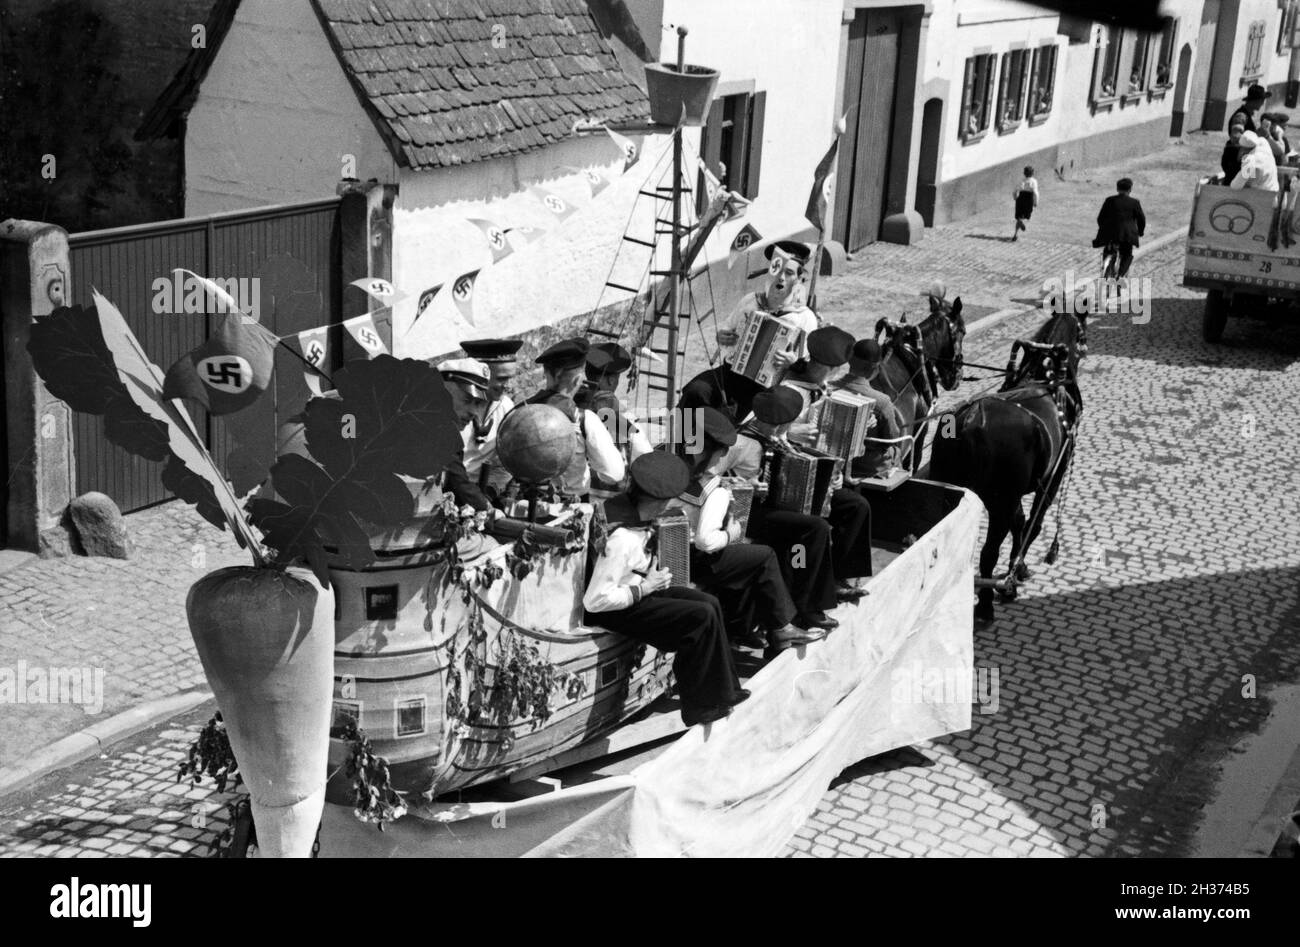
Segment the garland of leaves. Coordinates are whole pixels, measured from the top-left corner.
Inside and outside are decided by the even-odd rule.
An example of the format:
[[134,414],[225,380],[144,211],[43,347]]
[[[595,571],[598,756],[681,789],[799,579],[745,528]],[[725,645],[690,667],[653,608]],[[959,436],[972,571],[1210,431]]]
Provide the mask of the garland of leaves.
[[218,709],[208,721],[189,748],[187,759],[179,764],[176,783],[188,778],[192,785],[200,783],[204,774],[213,779],[217,793],[225,793],[229,779],[234,778],[232,789],[236,789],[243,783],[222,716]]

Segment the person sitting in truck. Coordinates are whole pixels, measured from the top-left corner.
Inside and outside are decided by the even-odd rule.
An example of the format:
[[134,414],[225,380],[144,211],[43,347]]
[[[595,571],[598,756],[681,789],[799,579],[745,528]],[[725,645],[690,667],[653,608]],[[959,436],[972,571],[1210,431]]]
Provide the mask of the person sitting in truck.
[[1254,132],[1246,131],[1241,134],[1239,142],[1242,158],[1240,170],[1229,186],[1235,189],[1257,189],[1275,192],[1279,190],[1277,168],[1270,148]]
[[1241,156],[1240,139],[1246,128],[1243,124],[1235,124],[1230,127],[1228,140],[1225,144],[1221,159],[1221,167],[1223,174],[1221,183],[1228,186],[1236,177],[1241,168]]

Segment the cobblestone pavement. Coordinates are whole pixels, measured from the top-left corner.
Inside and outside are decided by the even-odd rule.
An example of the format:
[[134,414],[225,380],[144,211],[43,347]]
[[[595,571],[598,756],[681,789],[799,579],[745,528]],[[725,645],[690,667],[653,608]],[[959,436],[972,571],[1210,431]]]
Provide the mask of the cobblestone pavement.
[[0,665],[14,669],[21,660],[29,668],[103,668],[103,707],[92,715],[93,706],[64,703],[6,703],[0,711],[0,768],[23,758],[42,746],[141,702],[207,686],[187,628],[184,605],[188,587],[200,576],[219,567],[248,562],[229,533],[216,530],[183,505],[173,502],[126,518],[136,551],[130,561],[99,558],[34,559],[0,576]]

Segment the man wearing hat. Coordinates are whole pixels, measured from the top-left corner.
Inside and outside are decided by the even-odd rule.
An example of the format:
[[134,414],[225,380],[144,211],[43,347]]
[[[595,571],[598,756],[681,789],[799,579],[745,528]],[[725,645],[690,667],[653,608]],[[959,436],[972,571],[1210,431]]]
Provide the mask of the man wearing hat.
[[569,467],[557,480],[557,488],[564,496],[585,502],[589,499],[593,472],[607,482],[620,483],[626,474],[626,464],[622,453],[596,414],[590,410],[576,407],[574,400],[585,376],[585,367],[590,347],[586,338],[576,337],[556,343],[539,355],[535,361],[544,368],[545,387],[527,400],[528,404],[551,404],[564,410],[574,421],[577,444]]
[[[574,398],[577,407],[594,413],[605,426],[628,462],[652,449],[645,434],[628,416],[615,391],[623,373],[632,366],[631,353],[615,342],[601,342],[590,347],[585,364],[585,380]],[[607,481],[598,475],[593,475],[591,493],[603,499],[620,490],[620,484]]]
[[[763,290],[748,294],[741,299],[728,324],[717,332],[718,343],[727,349],[733,349],[740,342],[739,333],[745,319],[756,311],[762,311],[803,332],[803,341],[796,349],[775,355],[774,364],[782,370],[807,357],[807,338],[820,324],[818,317],[806,304],[803,283],[805,269],[813,253],[807,245],[796,241],[780,241],[765,248],[765,255],[770,262],[767,282]],[[738,419],[748,415],[753,396],[763,387],[752,380],[731,370],[728,362],[724,381],[729,397],[737,403]]]
[[703,450],[695,459],[691,482],[680,498],[692,530],[691,580],[717,597],[721,603],[731,638],[749,644],[754,627],[761,624],[766,632],[764,644],[770,653],[815,641],[839,623],[823,615],[800,614],[783,575],[782,564],[774,548],[759,544],[741,544],[741,524],[730,520],[731,494],[721,483],[717,470],[737,441],[737,430],[727,417],[715,409],[702,408]]
[[505,392],[507,386],[518,372],[516,353],[522,344],[522,340],[483,339],[461,341],[461,347],[468,357],[479,361],[487,366],[490,375],[485,407],[480,415],[473,418],[462,430],[462,438],[465,444],[465,466],[469,477],[475,480],[484,491],[495,495],[504,489],[510,477],[496,458],[496,437],[501,421],[514,407],[514,402]]
[[670,587],[671,573],[659,568],[653,549],[655,520],[691,480],[687,463],[667,451],[650,451],[631,463],[628,489],[605,503],[609,532],[584,595],[585,622],[646,643],[662,651],[675,652],[673,669],[681,702],[683,721],[689,726],[713,721],[729,715],[733,707],[750,696],[740,685],[726,637],[721,606],[714,596],[688,587]]
[[[459,426],[463,428],[468,425],[486,409],[490,374],[486,364],[471,358],[444,360],[437,368],[451,397],[453,413]],[[478,511],[487,511],[492,505],[476,480],[468,475],[464,461],[464,444],[444,470],[443,486],[446,491],[451,492],[462,506],[469,506]]]
[[1230,117],[1228,124],[1229,129],[1234,124],[1241,124],[1246,131],[1253,132],[1257,131],[1255,116],[1264,106],[1270,95],[1269,91],[1258,84],[1252,84],[1248,89],[1244,103]]
[[874,339],[866,338],[856,342],[851,351],[846,375],[831,386],[872,400],[874,423],[863,454],[853,460],[853,476],[866,478],[883,476],[890,469],[900,466],[902,445],[889,442],[903,439],[903,419],[891,397],[871,385],[879,370],[882,358],[881,346]]
[[[803,405],[799,416],[788,430],[787,439],[796,446],[810,448],[815,445],[819,432],[812,421],[812,406],[828,393],[827,383],[832,373],[849,361],[855,341],[851,334],[837,327],[828,326],[816,330],[808,338],[809,360],[790,374],[785,383],[799,394]],[[849,579],[873,574],[870,543],[870,503],[856,490],[844,485],[846,479],[852,484],[854,477],[851,471],[833,483],[829,519],[833,534],[833,562],[836,578],[845,594],[851,594]]]

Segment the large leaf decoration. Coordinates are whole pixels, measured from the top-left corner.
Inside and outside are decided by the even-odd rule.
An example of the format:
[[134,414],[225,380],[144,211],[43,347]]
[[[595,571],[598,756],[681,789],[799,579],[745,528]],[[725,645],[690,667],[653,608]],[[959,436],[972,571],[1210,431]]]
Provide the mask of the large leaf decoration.
[[96,291],[93,307],[60,307],[33,322],[28,347],[36,370],[51,393],[75,410],[104,417],[106,438],[129,452],[153,462],[164,462],[163,484],[194,506],[203,517],[220,528],[231,527],[240,545],[260,555],[258,543],[230,488],[212,462],[187,413],[162,396],[162,372],[147,358],[117,308]]
[[460,432],[453,417],[451,399],[437,370],[426,362],[381,355],[373,359],[350,361],[332,377],[339,397],[311,399],[303,413],[306,449],[311,456],[283,455],[270,470],[278,500],[257,499],[248,505],[251,516],[280,561],[305,560],[323,584],[328,584],[326,550],[352,568],[364,568],[375,560],[368,536],[410,521],[415,515],[415,499],[399,474],[423,480],[442,472],[461,446]]

